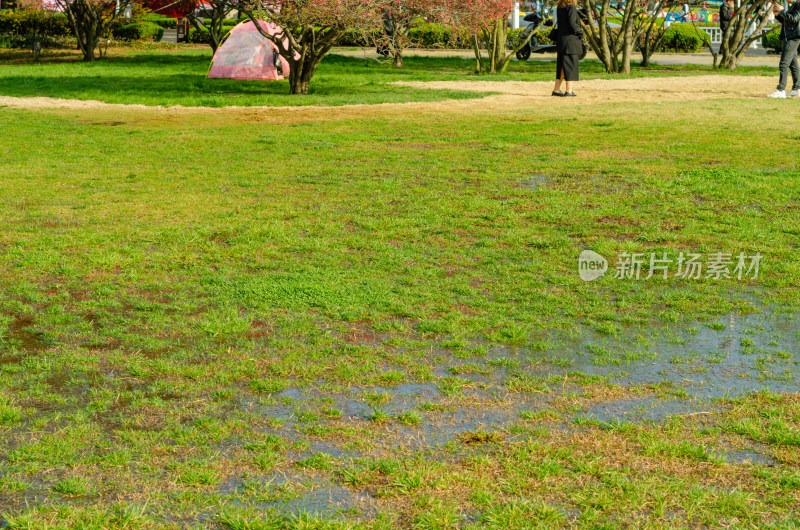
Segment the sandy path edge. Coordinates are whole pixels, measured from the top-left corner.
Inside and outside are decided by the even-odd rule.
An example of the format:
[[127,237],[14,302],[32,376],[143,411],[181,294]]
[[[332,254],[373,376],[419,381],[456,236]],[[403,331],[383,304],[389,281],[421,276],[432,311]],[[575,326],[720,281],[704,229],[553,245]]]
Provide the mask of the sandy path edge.
[[757,76],[705,75],[704,76],[601,79],[578,82],[576,90],[579,98],[561,99],[551,98],[552,81],[533,82],[477,80],[422,82],[397,82],[392,84],[424,89],[443,89],[488,92],[496,92],[501,94],[478,99],[425,102],[362,104],[338,106],[253,106],[249,107],[233,106],[219,108],[182,106],[178,105],[170,107],[112,103],[93,100],[60,99],[45,97],[24,97],[0,96],[0,107],[31,109],[53,109],[86,110],[92,109],[149,111],[173,114],[190,113],[204,113],[247,114],[267,112],[277,112],[283,115],[300,115],[317,114],[328,117],[336,115],[374,115],[375,110],[407,110],[411,108],[434,111],[477,109],[488,110],[512,109],[516,106],[547,103],[548,105],[678,101],[741,98],[761,98],[774,87],[776,80],[770,77]]

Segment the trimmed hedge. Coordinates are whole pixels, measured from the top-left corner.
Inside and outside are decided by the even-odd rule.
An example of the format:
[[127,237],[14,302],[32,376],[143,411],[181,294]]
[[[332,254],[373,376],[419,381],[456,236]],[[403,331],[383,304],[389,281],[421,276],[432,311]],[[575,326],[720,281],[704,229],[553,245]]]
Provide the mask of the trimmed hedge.
[[146,22],[150,23],[155,24],[165,29],[176,29],[177,25],[177,19],[154,13],[151,13],[146,15],[141,18],[141,22]]
[[156,42],[160,41],[163,36],[164,28],[156,24],[149,22],[141,22],[121,26],[113,29],[112,33],[115,39],[132,41],[145,40]]
[[683,52],[688,52],[690,53],[698,51],[704,42],[702,36],[708,37],[707,33],[701,30],[696,31],[692,24],[679,23],[671,25],[665,34],[663,39],[661,48],[666,51]]

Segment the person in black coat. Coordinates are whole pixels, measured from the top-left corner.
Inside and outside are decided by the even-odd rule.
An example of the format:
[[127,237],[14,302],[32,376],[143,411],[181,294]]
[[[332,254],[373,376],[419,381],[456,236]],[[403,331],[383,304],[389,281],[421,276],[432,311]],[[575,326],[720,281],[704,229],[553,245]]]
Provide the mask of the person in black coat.
[[[557,10],[557,39],[556,43],[557,53],[557,69],[555,86],[551,95],[555,96],[574,97],[573,83],[579,79],[579,61],[583,51],[583,45],[582,41],[583,33],[576,5],[578,0],[559,0]],[[560,92],[562,81],[566,81],[565,93]]]
[[720,28],[723,34],[724,34],[727,29],[730,25],[733,15],[734,0],[725,0],[721,6],[719,14],[719,20]]
[[[777,90],[766,97],[775,98],[800,97],[800,66],[798,62],[798,51],[800,47],[800,3],[796,0],[788,0],[789,7],[786,11],[778,2],[773,2],[773,11],[778,21],[782,23],[781,37],[782,43],[782,53],[779,65],[780,78]],[[793,83],[792,90],[787,94],[785,90],[788,80],[788,71],[791,71]]]

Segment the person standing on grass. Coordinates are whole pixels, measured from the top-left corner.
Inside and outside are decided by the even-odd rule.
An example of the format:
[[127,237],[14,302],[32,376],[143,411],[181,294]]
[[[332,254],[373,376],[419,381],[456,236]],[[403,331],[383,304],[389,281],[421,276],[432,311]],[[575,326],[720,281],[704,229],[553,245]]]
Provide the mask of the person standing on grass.
[[792,90],[788,93],[788,97],[800,97],[800,66],[798,62],[798,47],[800,47],[800,4],[795,0],[788,0],[789,10],[784,10],[783,6],[773,1],[773,12],[778,20],[782,23],[781,33],[782,51],[779,67],[780,73],[779,83],[776,91],[768,95],[769,98],[787,98],[785,90],[788,79],[788,70],[791,70],[793,82]]
[[[579,79],[579,61],[583,51],[583,45],[582,41],[583,33],[577,9],[577,0],[559,0],[557,6],[557,37],[556,41],[557,57],[557,67],[556,80],[552,96],[575,97],[573,90],[573,83]],[[565,92],[561,92],[562,81],[566,81]]]
[[720,28],[723,35],[724,35],[732,20],[733,14],[734,0],[725,0],[722,5],[720,9],[719,18]]

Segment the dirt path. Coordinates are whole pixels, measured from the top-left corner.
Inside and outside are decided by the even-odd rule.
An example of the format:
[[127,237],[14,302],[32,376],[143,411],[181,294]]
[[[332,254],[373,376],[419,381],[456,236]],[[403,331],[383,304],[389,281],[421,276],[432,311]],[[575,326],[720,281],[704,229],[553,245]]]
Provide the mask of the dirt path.
[[[187,115],[207,114],[224,115],[239,120],[251,120],[275,122],[313,121],[346,118],[374,118],[378,115],[406,114],[410,110],[435,113],[474,111],[513,111],[521,108],[546,104],[552,106],[621,103],[686,101],[717,99],[761,98],[775,87],[776,78],[759,76],[694,76],[580,81],[576,87],[577,98],[561,99],[551,97],[552,82],[484,81],[399,82],[398,85],[420,88],[461,90],[500,93],[482,99],[411,103],[367,105],[354,105],[334,107],[311,106],[299,107],[234,107],[218,108],[196,107],[155,107],[39,97],[23,98],[0,96],[0,106],[29,109],[64,109],[70,111],[95,110],[126,114],[149,114],[154,117],[178,119]],[[800,102],[787,101],[789,106]]]
[[556,104],[568,104],[626,102],[686,101],[727,98],[761,98],[771,91],[777,80],[769,77],[757,76],[734,76],[712,75],[708,76],[619,79],[601,79],[578,82],[575,91],[579,97],[572,100],[555,100],[550,95],[553,86],[552,82],[482,81],[422,82],[401,82],[395,83],[405,86],[420,88],[499,92],[505,95],[518,97],[530,102],[550,101]]

